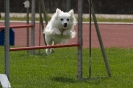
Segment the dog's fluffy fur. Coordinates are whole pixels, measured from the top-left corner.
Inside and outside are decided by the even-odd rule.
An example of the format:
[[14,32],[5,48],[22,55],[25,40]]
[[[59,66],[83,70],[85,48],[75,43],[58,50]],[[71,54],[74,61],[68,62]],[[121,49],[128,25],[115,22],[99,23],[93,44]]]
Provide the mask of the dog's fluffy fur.
[[[74,16],[74,12],[75,11],[71,10],[68,12],[64,12],[57,8],[56,11],[56,12],[52,17],[50,21],[44,30],[44,32],[43,32],[45,35],[45,40],[47,45],[54,45],[64,43],[66,43],[68,39],[74,38],[76,34],[77,33],[73,30],[74,28],[75,23],[76,25],[76,20]],[[47,55],[51,53],[52,51],[53,53],[53,49],[46,49],[46,53]]]

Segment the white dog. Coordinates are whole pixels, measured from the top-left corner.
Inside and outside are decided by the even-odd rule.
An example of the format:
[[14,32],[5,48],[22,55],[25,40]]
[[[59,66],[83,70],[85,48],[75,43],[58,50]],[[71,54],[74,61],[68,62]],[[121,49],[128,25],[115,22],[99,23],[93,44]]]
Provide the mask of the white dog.
[[[75,23],[76,25],[76,20],[74,16],[74,12],[75,11],[71,10],[68,12],[64,12],[57,8],[56,11],[56,12],[52,17],[50,21],[46,27],[43,32],[45,35],[45,40],[47,45],[54,45],[63,43],[67,42],[67,40],[75,37],[76,33],[77,32],[73,31]],[[47,55],[53,52],[53,49],[46,49],[46,53]]]

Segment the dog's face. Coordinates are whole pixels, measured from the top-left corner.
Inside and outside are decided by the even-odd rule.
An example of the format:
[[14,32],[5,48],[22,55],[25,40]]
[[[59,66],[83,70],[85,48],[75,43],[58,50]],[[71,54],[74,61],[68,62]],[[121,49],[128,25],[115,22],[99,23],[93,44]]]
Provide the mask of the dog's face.
[[68,12],[64,12],[57,8],[56,13],[57,15],[57,19],[59,23],[61,28],[63,29],[67,29],[71,27],[73,24],[73,19],[74,15],[73,17],[74,13],[73,10],[71,10]]

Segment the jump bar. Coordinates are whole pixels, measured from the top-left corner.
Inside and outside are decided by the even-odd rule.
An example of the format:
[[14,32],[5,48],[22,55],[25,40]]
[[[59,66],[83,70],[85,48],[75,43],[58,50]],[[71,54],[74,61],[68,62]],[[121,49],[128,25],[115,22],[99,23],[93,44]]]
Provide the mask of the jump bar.
[[78,43],[76,44],[63,44],[57,45],[43,46],[38,46],[26,47],[22,47],[14,48],[10,48],[10,51],[16,51],[29,50],[42,49],[51,48],[55,48],[66,47],[70,47],[79,46],[81,44]]
[[[10,28],[22,28],[33,27],[35,25],[31,24],[27,24],[23,25],[14,25],[8,27]],[[5,29],[5,26],[0,26],[0,29]]]

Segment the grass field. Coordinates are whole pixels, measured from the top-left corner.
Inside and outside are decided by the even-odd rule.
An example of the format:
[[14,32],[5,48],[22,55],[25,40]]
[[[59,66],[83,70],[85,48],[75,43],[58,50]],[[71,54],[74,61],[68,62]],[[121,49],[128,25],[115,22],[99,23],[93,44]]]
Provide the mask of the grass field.
[[[98,48],[93,48],[92,51],[92,79],[84,80],[79,82],[76,76],[77,74],[77,48],[62,48],[60,49],[56,49],[56,53],[49,55],[51,56],[46,56],[45,54],[39,55],[28,55],[25,51],[11,52],[10,55],[10,80],[12,88],[132,88],[133,86],[132,79],[133,81],[133,69],[132,71],[133,63],[133,49],[123,48],[106,48],[106,52],[111,70],[112,76],[113,77],[107,77],[107,75],[101,52],[102,51]],[[88,77],[88,49],[83,49],[83,76],[84,78]],[[0,47],[0,73],[4,73],[4,51],[3,47]],[[41,51],[44,52],[44,50]]]

